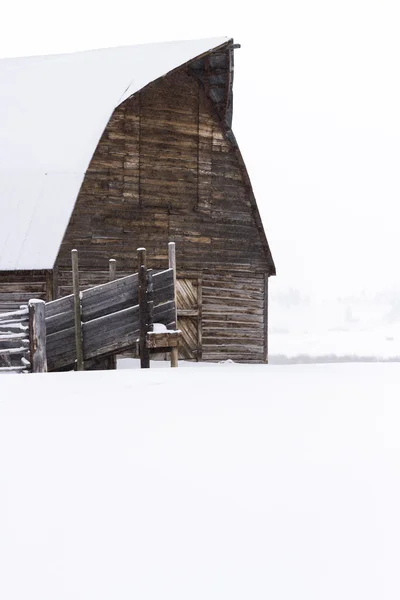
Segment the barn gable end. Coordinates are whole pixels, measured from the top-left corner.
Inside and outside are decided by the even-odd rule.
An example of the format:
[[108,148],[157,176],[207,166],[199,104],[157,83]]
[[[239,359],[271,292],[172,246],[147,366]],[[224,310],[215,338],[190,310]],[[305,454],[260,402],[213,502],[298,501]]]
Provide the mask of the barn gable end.
[[[146,246],[153,268],[165,266],[167,242],[173,239],[177,246],[180,325],[185,331],[185,357],[206,359],[232,358],[262,363],[266,354],[266,278],[275,271],[246,171],[238,148],[218,103],[213,103],[207,79],[213,81],[212,69],[197,78],[190,65],[177,70],[154,82],[127,100],[115,110],[97,148],[89,167],[57,259],[59,294],[70,292],[70,249],[78,247],[88,283],[101,282],[108,257],[116,258],[119,272],[126,274],[136,268],[136,248],[140,245]],[[231,49],[228,45],[222,52],[229,56]],[[224,94],[229,85],[220,87]]]

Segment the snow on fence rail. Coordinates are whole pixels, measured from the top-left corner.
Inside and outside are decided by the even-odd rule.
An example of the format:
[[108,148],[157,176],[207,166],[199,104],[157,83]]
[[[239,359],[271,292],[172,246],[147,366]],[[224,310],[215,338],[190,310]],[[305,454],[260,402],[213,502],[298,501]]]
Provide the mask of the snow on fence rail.
[[0,372],[28,372],[30,369],[30,348],[29,325],[29,308],[25,306],[15,311],[0,314]]

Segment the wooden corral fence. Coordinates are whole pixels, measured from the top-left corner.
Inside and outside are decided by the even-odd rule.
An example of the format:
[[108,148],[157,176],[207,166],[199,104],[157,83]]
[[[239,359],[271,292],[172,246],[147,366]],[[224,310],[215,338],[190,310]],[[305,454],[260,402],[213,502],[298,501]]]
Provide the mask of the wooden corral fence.
[[27,372],[31,371],[30,354],[29,317],[29,311],[27,305],[13,312],[2,313],[0,316],[0,372]]
[[[76,368],[80,370],[91,367],[98,358],[111,357],[126,350],[136,348],[138,340],[141,367],[148,368],[150,351],[171,351],[171,366],[177,366],[177,357],[180,332],[177,331],[176,300],[175,246],[169,243],[169,267],[162,271],[154,271],[146,267],[146,249],[138,249],[139,267],[138,273],[118,279],[111,277],[109,282],[81,291],[79,285],[78,255],[76,250],[72,250],[73,283],[74,294],[46,303],[41,300],[31,300],[28,308],[0,316],[0,330],[4,331],[4,342],[0,334],[0,339],[5,348],[4,353],[0,350],[1,364],[8,360],[0,369],[5,370],[41,372]],[[153,324],[164,325],[165,331],[153,331]],[[116,274],[112,265],[110,272]]]

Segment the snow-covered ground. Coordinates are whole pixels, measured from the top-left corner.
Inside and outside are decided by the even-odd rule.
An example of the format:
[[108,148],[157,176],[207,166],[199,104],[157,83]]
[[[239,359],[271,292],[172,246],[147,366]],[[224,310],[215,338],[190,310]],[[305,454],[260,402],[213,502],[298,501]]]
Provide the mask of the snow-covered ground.
[[398,566],[400,562],[400,441],[399,430],[400,366],[396,364],[250,366],[227,364],[213,366],[104,372],[3,376],[0,381],[0,598],[5,600],[206,599],[341,600],[398,600],[400,593]]
[[400,361],[400,291],[394,291],[383,294],[360,295],[354,297],[342,298],[302,295],[299,290],[287,289],[278,293],[272,288],[269,316],[270,329],[269,334],[269,355],[271,363],[306,362],[374,361]]
[[303,363],[313,362],[394,361],[400,362],[400,329],[389,326],[381,326],[373,329],[357,331],[351,330],[338,330],[280,333],[269,333],[269,360],[271,364],[284,364],[292,362]]

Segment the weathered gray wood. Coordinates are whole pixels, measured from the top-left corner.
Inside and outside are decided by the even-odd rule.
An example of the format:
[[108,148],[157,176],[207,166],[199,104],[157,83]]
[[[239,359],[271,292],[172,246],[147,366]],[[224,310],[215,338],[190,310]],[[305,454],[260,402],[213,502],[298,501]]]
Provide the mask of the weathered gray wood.
[[26,346],[18,347],[0,350],[0,367],[7,368],[24,366],[24,368],[30,370],[29,356],[29,350]]
[[116,278],[116,260],[114,259],[110,259],[109,262],[109,279],[110,281],[114,281]]
[[178,309],[178,317],[192,317],[197,318],[198,314],[198,309]]
[[161,304],[161,303],[172,300],[174,297],[174,288],[173,283],[171,280],[171,284],[165,287],[161,288],[155,288],[153,294],[153,300],[155,305]]
[[148,332],[153,331],[154,315],[154,295],[153,272],[150,270],[147,271],[148,285],[147,291],[148,313],[148,326],[147,328]]
[[173,368],[177,368],[178,366],[178,360],[179,352],[178,347],[174,347],[172,348],[171,349],[171,367]]
[[62,313],[46,318],[47,335],[70,328],[70,327],[74,326],[75,320],[74,313],[72,309],[70,311]]
[[138,248],[137,252],[138,254],[139,282],[139,311],[140,329],[139,340],[140,362],[141,368],[150,368],[150,363],[149,354],[146,342],[146,338],[149,326],[148,322],[149,320],[147,290],[148,281],[147,277],[146,258],[146,248]]
[[26,347],[21,344],[21,345],[14,348],[7,348],[0,350],[0,356],[4,356],[2,357],[16,355],[25,353],[26,351]]
[[46,341],[45,301],[40,300],[29,300],[29,327],[30,349],[30,359],[32,371],[34,373],[42,373],[47,372]]
[[[114,259],[110,259],[109,262],[109,280],[113,282],[116,278],[116,260]],[[116,370],[117,368],[117,358],[115,353],[108,358],[108,363],[106,360],[104,364],[111,370]]]
[[72,356],[74,361],[76,357],[75,348],[75,326],[66,329],[61,330],[47,336],[47,345],[48,359],[55,353],[60,349],[60,350],[68,353]]
[[46,319],[52,317],[61,313],[69,312],[73,313],[74,305],[74,298],[73,294],[52,301],[47,303],[46,304]]
[[75,336],[75,326],[52,334],[47,337],[47,352],[48,370],[53,370],[69,366],[73,367],[76,359]]
[[53,276],[52,280],[53,286],[53,294],[52,298],[53,300],[57,299],[58,295],[58,268],[56,265],[53,269]]
[[252,325],[261,324],[263,325],[264,321],[263,315],[258,315],[235,312],[226,312],[225,314],[221,311],[210,311],[205,309],[203,304],[203,328],[207,324],[213,323],[214,325],[224,323],[231,323],[237,326],[244,324],[248,324]]
[[149,332],[146,339],[147,341],[147,345],[149,349],[162,348],[167,348],[174,347],[178,346],[181,334],[181,331],[167,331],[163,332]]
[[173,282],[174,294],[173,298],[175,305],[175,323],[177,323],[177,307],[176,284],[176,253],[175,242],[169,242],[168,247],[168,253],[169,267],[173,272]]
[[27,336],[25,332],[16,332],[4,333],[0,332],[0,342],[4,342],[8,340],[21,340],[27,338]]
[[160,289],[166,286],[170,286],[173,282],[173,269],[164,269],[166,270],[152,271],[153,275],[153,281],[155,286]]
[[109,353],[118,350],[127,349],[135,344],[137,338],[140,330],[139,311],[139,306],[133,307],[95,319],[83,324],[84,353],[85,359],[91,358],[97,355]]
[[84,370],[83,350],[82,331],[81,308],[81,302],[79,284],[79,276],[78,253],[76,249],[71,250],[72,266],[72,277],[73,281],[74,303],[75,333],[75,337],[77,368],[78,372]]
[[0,333],[5,335],[18,332],[25,332],[29,330],[29,322],[28,320],[20,322],[16,321],[5,323],[0,323]]
[[154,305],[153,315],[154,323],[159,323],[163,324],[168,327],[171,327],[172,329],[176,329],[175,324],[175,301],[171,301],[155,306]]
[[28,307],[17,310],[0,314],[0,322],[19,320],[24,317],[28,317]]
[[82,320],[85,322],[112,312],[116,312],[123,309],[137,305],[139,303],[138,292],[138,274],[128,276],[82,291]]
[[46,272],[46,302],[48,302],[54,300],[54,291],[53,270],[49,270],[47,271]]
[[[133,346],[139,333],[138,306],[138,273],[85,290],[81,293],[83,354],[84,360],[91,359],[103,353],[112,353]],[[75,359],[75,318],[73,308],[74,296],[70,296],[46,304],[47,348],[49,369],[71,366]],[[173,297],[173,289],[171,285],[173,274],[171,268],[154,274],[151,270],[147,270],[150,283],[148,300],[151,296],[151,286],[155,277],[158,299],[162,304],[153,311],[157,321],[175,329],[173,305],[171,301],[164,303],[164,300]],[[136,298],[136,306],[130,306],[131,312],[126,312],[127,308]],[[134,322],[125,320],[130,313]],[[151,326],[149,314],[147,326]],[[148,307],[151,312],[151,300]]]
[[4,340],[0,339],[0,352],[4,350],[19,348],[21,348],[25,350],[29,348],[29,338],[24,336],[21,340],[21,338],[17,339],[8,339]]
[[156,304],[169,300],[174,300],[175,298],[174,273],[172,269],[162,271],[153,273],[153,299]]

